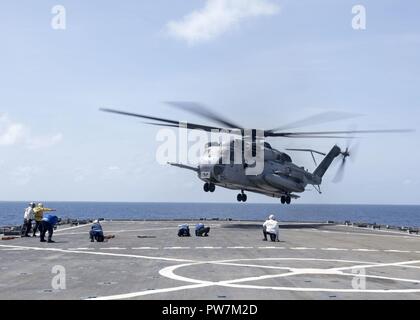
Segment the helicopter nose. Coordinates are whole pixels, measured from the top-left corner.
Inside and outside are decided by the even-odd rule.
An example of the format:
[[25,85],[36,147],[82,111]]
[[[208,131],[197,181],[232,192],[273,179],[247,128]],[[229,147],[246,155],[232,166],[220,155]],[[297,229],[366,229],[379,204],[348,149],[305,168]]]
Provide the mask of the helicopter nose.
[[211,179],[213,175],[212,172],[212,165],[208,164],[201,164],[199,167],[199,172],[200,178],[205,179]]
[[207,164],[205,165],[200,165],[199,168],[199,174],[202,179],[213,179],[217,180],[219,177],[224,171],[224,166],[219,164],[214,165],[212,164]]

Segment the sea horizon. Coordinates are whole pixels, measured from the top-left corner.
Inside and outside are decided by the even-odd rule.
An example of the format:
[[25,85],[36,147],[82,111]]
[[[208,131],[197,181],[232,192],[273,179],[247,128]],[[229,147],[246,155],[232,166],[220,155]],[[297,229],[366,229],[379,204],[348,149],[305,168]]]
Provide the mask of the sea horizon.
[[[155,219],[159,220],[170,219],[210,219],[217,218],[221,219],[250,220],[260,221],[265,219],[270,214],[275,214],[279,220],[285,221],[314,222],[324,222],[328,221],[343,222],[347,221],[373,223],[396,226],[420,227],[420,205],[354,204],[298,204],[284,205],[273,203],[249,203],[245,204],[222,202],[121,202],[77,201],[44,201],[45,206],[57,209],[57,215],[62,218],[85,219],[103,218],[108,219]],[[24,211],[30,201],[0,201],[0,226],[11,225],[18,225],[22,223]]]

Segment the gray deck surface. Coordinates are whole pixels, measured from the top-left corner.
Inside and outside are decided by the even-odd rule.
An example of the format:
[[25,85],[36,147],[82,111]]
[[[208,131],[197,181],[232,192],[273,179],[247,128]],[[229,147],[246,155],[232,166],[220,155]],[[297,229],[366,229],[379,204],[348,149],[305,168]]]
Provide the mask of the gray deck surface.
[[[104,233],[117,236],[106,243],[91,243],[88,238],[89,225],[71,228],[63,226],[54,235],[55,244],[40,243],[38,238],[24,238],[0,242],[0,299],[88,299],[92,298],[113,299],[179,299],[184,300],[209,299],[213,300],[236,299],[256,300],[267,299],[420,299],[420,237],[399,232],[376,231],[343,226],[308,224],[283,225],[280,231],[281,242],[262,242],[261,222],[235,222],[215,221],[207,222],[211,227],[210,237],[178,238],[177,227],[180,222],[172,221],[103,221]],[[52,289],[52,281],[55,276],[52,272],[53,266],[62,266],[65,271],[65,290]]]

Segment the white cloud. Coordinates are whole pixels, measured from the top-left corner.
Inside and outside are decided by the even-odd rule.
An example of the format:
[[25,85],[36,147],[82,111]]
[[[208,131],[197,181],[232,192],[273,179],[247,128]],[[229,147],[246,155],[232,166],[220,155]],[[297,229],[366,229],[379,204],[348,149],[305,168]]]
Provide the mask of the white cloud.
[[180,21],[170,21],[167,25],[168,33],[173,36],[187,41],[191,45],[200,42],[211,40],[223,34],[233,27],[239,25],[241,20],[252,17],[274,15],[278,13],[280,9],[278,5],[271,2],[271,0],[206,0],[205,7],[199,10],[193,12],[187,15]]
[[25,138],[26,132],[25,128],[22,124],[10,123],[5,117],[1,117],[0,120],[0,145],[7,146],[14,145],[22,142]]
[[63,135],[59,133],[53,135],[43,136],[34,136],[31,129],[23,124],[14,122],[5,115],[0,115],[0,146],[9,146],[22,145],[30,149],[38,149],[50,147],[57,144],[62,141]]

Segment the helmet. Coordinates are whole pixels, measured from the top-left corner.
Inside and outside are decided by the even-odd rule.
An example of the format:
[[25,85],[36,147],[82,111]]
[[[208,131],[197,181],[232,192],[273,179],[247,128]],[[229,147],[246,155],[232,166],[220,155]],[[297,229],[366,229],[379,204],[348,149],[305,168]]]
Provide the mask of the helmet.
[[38,203],[38,205],[37,206],[41,208],[43,208],[43,204],[42,203]]
[[99,220],[97,219],[92,222],[94,223],[99,223]]
[[30,203],[29,204],[30,207],[34,207],[36,205],[32,202]]
[[275,217],[272,213],[269,217],[270,220],[275,220]]

